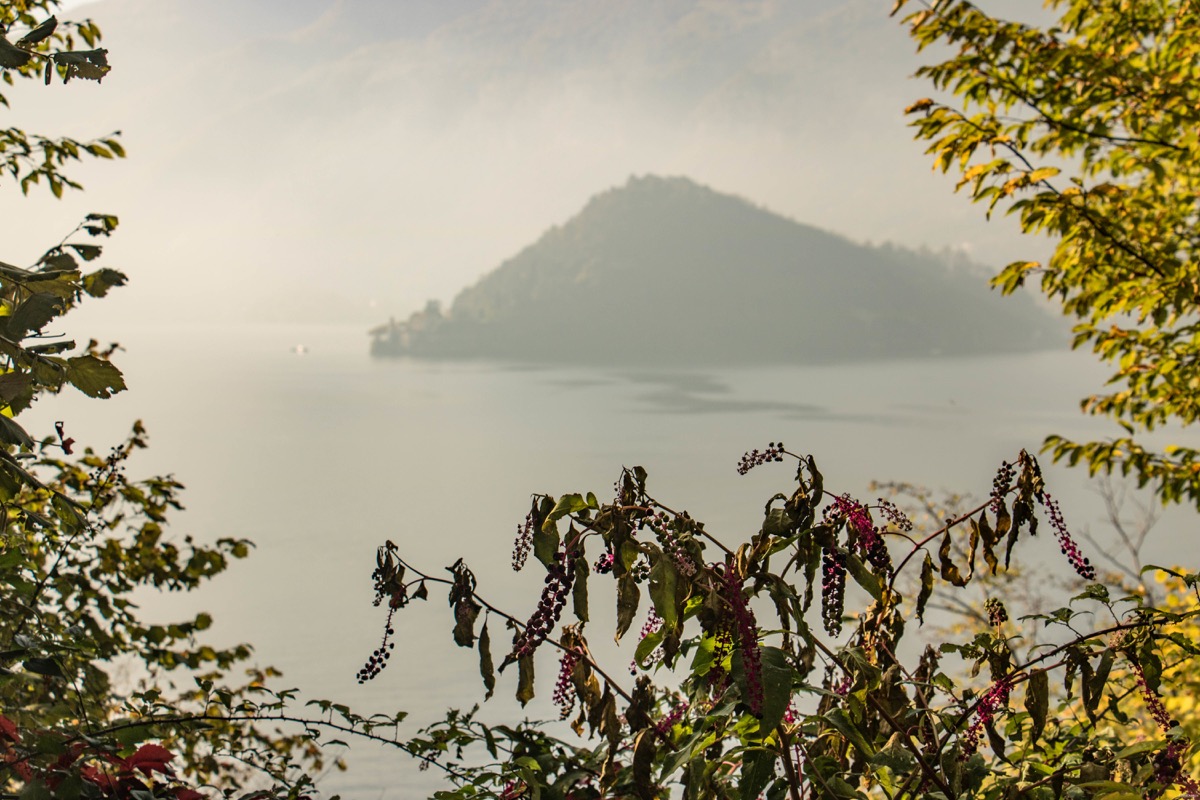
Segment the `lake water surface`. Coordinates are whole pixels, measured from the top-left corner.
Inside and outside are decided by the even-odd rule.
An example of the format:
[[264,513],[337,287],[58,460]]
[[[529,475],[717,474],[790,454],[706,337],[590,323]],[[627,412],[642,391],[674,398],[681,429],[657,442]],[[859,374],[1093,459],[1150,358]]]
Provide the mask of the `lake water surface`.
[[[871,480],[900,480],[985,495],[998,463],[1024,447],[1035,451],[1046,434],[1101,436],[1109,429],[1077,412],[1078,399],[1100,387],[1106,373],[1084,352],[827,366],[696,371],[545,368],[476,363],[431,363],[371,360],[364,331],[355,327],[130,328],[115,333],[128,350],[119,357],[131,390],[103,403],[72,393],[43,401],[24,419],[38,435],[62,418],[70,435],[103,451],[119,441],[135,417],[146,421],[152,447],[130,465],[130,477],[169,471],[185,484],[187,511],[171,524],[175,535],[248,537],[259,545],[253,556],[192,597],[144,596],[146,615],[160,619],[202,607],[215,613],[214,637],[255,643],[259,661],[285,670],[284,684],[367,711],[408,710],[413,720],[431,721],[448,705],[468,706],[482,700],[476,660],[450,640],[448,608],[440,595],[398,617],[398,656],[377,680],[358,687],[354,675],[379,638],[383,616],[371,606],[374,547],[391,538],[411,561],[435,572],[463,556],[480,578],[482,593],[520,618],[531,612],[542,579],[531,571],[515,575],[508,566],[513,534],[528,508],[530,493],[594,492],[606,498],[622,465],[647,467],[651,493],[673,508],[685,508],[728,542],[755,530],[767,497],[788,487],[793,467],[770,464],[740,478],[734,469],[742,452],[782,438],[790,450],[815,454],[830,489],[865,496]],[[349,773],[330,776],[323,785],[352,799],[421,797],[437,780],[404,756],[363,747],[353,750]],[[1082,471],[1046,470],[1071,525],[1088,525],[1102,535],[1102,517]],[[1168,544],[1190,522],[1187,515],[1168,516],[1152,549],[1173,562],[1184,556]],[[512,675],[505,675],[486,713],[494,718],[514,713]],[[541,690],[548,698],[555,664],[539,662]],[[505,633],[493,624],[494,649],[502,650]],[[547,705],[534,705],[531,716],[550,716]]]

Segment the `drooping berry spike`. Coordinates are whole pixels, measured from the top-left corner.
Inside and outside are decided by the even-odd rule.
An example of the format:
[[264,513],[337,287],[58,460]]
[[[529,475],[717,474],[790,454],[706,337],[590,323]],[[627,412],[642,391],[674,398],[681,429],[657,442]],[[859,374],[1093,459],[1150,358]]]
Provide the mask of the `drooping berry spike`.
[[1038,497],[1039,502],[1044,506],[1047,512],[1051,526],[1054,530],[1062,552],[1066,557],[1078,575],[1085,580],[1092,581],[1096,580],[1096,571],[1088,558],[1084,557],[1078,545],[1068,531],[1058,503],[1048,492],[1042,492]]
[[770,462],[783,462],[784,444],[780,442],[771,442],[763,452],[756,449],[746,452],[740,460],[737,470],[740,475],[744,475],[757,466]]

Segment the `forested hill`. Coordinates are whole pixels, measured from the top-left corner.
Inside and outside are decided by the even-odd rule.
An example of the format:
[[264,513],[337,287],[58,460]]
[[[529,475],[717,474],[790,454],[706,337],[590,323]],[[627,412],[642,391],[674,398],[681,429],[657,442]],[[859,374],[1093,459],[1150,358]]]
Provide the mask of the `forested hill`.
[[617,364],[811,363],[886,357],[956,355],[1055,348],[1065,345],[1064,327],[1023,293],[1005,298],[990,290],[982,272],[934,256],[888,247],[865,246],[763,210],[740,198],[721,194],[684,178],[641,177],[594,197],[570,222],[554,228],[459,295],[445,314],[433,303],[404,321],[393,321],[372,330],[374,355],[434,358],[477,358]]

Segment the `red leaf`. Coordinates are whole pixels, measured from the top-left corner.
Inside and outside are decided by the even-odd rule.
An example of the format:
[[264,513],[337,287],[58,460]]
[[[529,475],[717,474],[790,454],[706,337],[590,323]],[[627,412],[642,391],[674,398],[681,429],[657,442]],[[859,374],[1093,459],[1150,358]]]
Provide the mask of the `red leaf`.
[[113,789],[116,785],[112,777],[93,766],[85,766],[80,771],[81,777],[91,783],[104,789]]
[[175,791],[176,800],[205,800],[204,795],[194,790],[186,788],[177,788]]
[[0,715],[0,739],[6,739],[12,742],[20,742],[20,737],[17,726],[5,716]]
[[127,769],[136,769],[148,776],[155,771],[170,775],[172,770],[166,765],[175,757],[172,753],[160,745],[152,744],[147,744],[142,746],[130,757],[124,760],[124,764]]

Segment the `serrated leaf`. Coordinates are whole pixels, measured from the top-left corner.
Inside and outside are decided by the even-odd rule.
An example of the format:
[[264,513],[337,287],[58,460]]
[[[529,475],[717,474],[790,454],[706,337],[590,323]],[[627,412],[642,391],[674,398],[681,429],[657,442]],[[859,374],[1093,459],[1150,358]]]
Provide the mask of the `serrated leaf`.
[[117,270],[108,268],[104,268],[83,276],[81,282],[84,290],[88,295],[99,298],[105,296],[111,288],[122,286],[127,283],[127,275]]
[[4,415],[0,415],[0,442],[10,445],[17,446],[32,447],[34,443],[32,439],[24,429],[23,427],[10,418]]
[[66,380],[89,397],[106,398],[127,388],[120,370],[110,362],[90,355],[85,355],[66,359],[67,371]]
[[20,372],[7,372],[0,375],[0,401],[7,404],[31,389],[32,378],[28,373]]
[[40,292],[31,295],[16,306],[7,322],[9,337],[13,339],[21,339],[31,332],[40,331],[44,326],[63,312],[64,302],[62,298],[50,292]]

